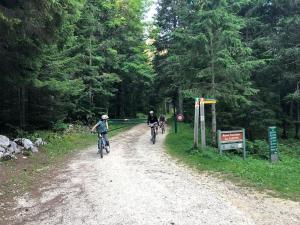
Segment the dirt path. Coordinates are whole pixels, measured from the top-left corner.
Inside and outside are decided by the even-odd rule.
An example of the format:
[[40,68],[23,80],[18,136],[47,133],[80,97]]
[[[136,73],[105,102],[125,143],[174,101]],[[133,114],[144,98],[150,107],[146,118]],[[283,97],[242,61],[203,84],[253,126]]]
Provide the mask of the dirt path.
[[221,225],[230,224],[238,225],[243,224],[268,225],[272,224],[285,225],[300,225],[300,204],[294,202],[272,198],[235,186],[229,182],[225,182],[204,173],[198,173],[177,163],[164,152],[163,145],[164,136],[160,134],[155,145],[150,144],[148,128],[142,124],[113,138],[112,143],[112,151],[101,160],[96,153],[96,146],[79,153],[59,174],[50,181],[45,181],[38,190],[38,194],[33,196],[29,194],[17,199],[16,215],[12,224],[41,225],[58,224],[70,225],[93,224],[98,225],[103,224],[107,225],[160,224],[188,224],[192,225],[201,224]]

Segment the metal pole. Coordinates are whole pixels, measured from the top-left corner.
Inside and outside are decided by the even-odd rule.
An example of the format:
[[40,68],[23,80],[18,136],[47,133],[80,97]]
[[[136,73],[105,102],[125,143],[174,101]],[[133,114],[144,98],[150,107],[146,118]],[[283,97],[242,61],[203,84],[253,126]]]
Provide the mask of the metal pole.
[[194,147],[195,149],[198,148],[198,134],[199,126],[198,128],[199,120],[199,98],[196,98],[195,101],[195,109],[194,124]]
[[205,120],[205,113],[204,102],[202,99],[200,102],[200,115],[201,131],[201,144],[202,148],[205,148],[206,146],[206,141]]

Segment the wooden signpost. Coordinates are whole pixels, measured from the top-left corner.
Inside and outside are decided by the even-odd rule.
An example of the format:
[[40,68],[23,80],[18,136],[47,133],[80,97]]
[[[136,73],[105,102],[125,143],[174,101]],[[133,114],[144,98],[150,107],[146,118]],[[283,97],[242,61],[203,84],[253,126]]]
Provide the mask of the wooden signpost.
[[[216,104],[217,101],[215,99],[195,98],[195,110],[194,133],[194,148],[198,148],[198,136],[199,122],[199,118],[200,120],[201,136],[201,147],[204,148],[206,147],[206,140],[205,117],[205,104]],[[200,118],[199,117],[199,107],[200,109]]]
[[218,146],[220,154],[224,153],[223,152],[223,151],[235,149],[242,149],[243,151],[243,157],[245,160],[246,156],[246,144],[245,133],[245,129],[241,129],[243,130],[227,131],[222,131],[218,130]]
[[277,128],[275,127],[269,127],[268,131],[269,143],[270,160],[271,162],[275,162],[278,161],[278,149],[277,132]]
[[195,110],[194,125],[194,148],[198,148],[198,132],[199,116],[199,98],[195,98]]
[[204,106],[205,102],[204,98],[201,98],[200,101],[200,119],[201,135],[201,147],[204,148],[206,147],[206,138],[205,121],[205,108]]

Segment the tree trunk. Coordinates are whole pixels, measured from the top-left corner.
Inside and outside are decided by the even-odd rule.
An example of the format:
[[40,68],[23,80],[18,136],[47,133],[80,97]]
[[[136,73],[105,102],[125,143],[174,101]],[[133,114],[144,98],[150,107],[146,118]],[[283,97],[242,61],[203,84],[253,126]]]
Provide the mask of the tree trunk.
[[[212,37],[210,41],[211,55],[211,67],[212,85],[212,97],[215,98],[215,73],[214,56],[214,49]],[[212,145],[215,146],[216,146],[216,137],[217,133],[216,116],[216,105],[214,104],[213,103],[211,107],[212,119]]]
[[25,106],[26,102],[25,104],[26,98],[26,90],[24,85],[22,85],[19,89],[19,120],[21,129],[25,129],[26,125],[26,110]]
[[295,138],[300,139],[300,104],[298,101],[297,103],[297,114],[296,129],[296,133]]
[[217,125],[216,120],[216,105],[214,104],[213,103],[211,107],[212,117],[212,143],[215,147],[216,145],[216,138],[217,128],[216,123]]
[[[92,73],[92,44],[91,42],[92,34],[90,34],[89,43],[89,61],[90,73]],[[92,106],[93,101],[92,88],[91,79],[89,82],[89,98],[90,106]]]
[[284,139],[287,139],[288,138],[287,125],[287,120],[285,119],[284,118],[282,122],[283,124],[283,129],[281,137]]
[[176,113],[181,114],[183,114],[183,98],[181,90],[181,88],[178,88],[178,112]]

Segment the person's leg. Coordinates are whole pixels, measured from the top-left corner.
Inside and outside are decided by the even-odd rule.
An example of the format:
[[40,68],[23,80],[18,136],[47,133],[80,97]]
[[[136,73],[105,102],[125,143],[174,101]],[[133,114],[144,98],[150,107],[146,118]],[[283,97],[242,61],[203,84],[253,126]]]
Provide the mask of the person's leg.
[[104,134],[104,136],[103,136],[106,142],[106,146],[110,146],[108,138],[108,134],[106,134],[108,133]]

